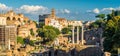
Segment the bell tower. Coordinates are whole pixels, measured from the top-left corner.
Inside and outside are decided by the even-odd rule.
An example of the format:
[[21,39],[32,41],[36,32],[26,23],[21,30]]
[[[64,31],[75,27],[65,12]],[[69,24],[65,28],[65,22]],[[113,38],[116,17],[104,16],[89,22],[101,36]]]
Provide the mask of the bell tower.
[[51,17],[54,18],[55,18],[55,11],[54,7],[51,11]]

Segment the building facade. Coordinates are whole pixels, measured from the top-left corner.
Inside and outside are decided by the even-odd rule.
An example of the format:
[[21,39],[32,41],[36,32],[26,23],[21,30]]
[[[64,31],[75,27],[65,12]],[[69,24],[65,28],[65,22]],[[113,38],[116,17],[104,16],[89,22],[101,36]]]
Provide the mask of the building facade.
[[28,27],[22,26],[24,27],[19,27],[18,30],[18,36],[23,37],[24,38],[29,36],[30,35],[30,31],[29,31]]
[[[18,14],[11,10],[5,13],[0,14],[0,25],[15,25],[17,28],[17,32],[16,32],[18,36],[27,37],[30,35],[30,31],[29,33],[30,29],[35,29],[32,31],[36,32],[37,28],[36,30],[36,26],[35,21],[34,23],[31,19],[30,21],[29,18],[28,18],[22,14],[20,13],[18,13]],[[44,15],[42,15],[45,17],[48,17]]]
[[67,24],[67,20],[64,18],[60,18],[55,15],[55,11],[56,10],[52,9],[50,16],[51,17],[45,18],[45,25],[47,25],[52,26],[59,29],[59,30],[63,30],[61,29],[68,26]]
[[[30,29],[35,29],[33,31],[35,34],[37,30],[36,25],[33,21],[30,21],[30,22],[20,26],[20,27],[17,28],[18,32],[17,30],[18,36],[19,36],[24,38],[30,36],[31,36],[30,31]],[[32,35],[32,37],[33,37],[33,36]]]
[[46,14],[42,15],[39,15],[39,22],[45,23],[43,22],[45,22],[45,18],[51,17],[50,16],[50,14]]
[[11,46],[15,46],[17,44],[16,31],[16,26],[12,25],[7,26],[3,25],[1,25],[0,28],[0,45],[1,49],[5,49],[3,50],[7,49],[11,49],[10,45]]
[[58,23],[60,22],[54,19],[50,19],[49,25],[59,29],[60,31],[62,26],[60,23]]
[[[26,21],[27,23],[29,19],[22,14],[21,13],[17,14],[12,10],[8,11],[7,13],[1,14],[0,15],[0,20],[3,20],[3,18],[6,19],[6,25],[16,25],[16,26],[24,24]],[[3,22],[2,21],[2,23],[3,23]]]
[[0,17],[0,25],[6,25],[6,18],[4,17]]

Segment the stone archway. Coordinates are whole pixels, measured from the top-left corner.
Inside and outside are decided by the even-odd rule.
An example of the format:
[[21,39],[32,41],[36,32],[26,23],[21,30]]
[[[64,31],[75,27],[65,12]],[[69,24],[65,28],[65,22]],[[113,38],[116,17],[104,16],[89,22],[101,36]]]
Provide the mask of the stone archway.
[[15,21],[16,19],[14,16],[12,20]]
[[7,17],[7,20],[10,20],[10,17]]
[[21,21],[20,17],[19,19],[18,17],[18,21]]

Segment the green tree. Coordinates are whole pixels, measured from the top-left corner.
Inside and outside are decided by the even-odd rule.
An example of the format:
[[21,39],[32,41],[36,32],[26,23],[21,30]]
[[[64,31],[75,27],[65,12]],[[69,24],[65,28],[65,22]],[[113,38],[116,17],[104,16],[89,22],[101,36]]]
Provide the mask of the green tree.
[[104,19],[105,18],[105,14],[100,14],[96,16],[96,18],[100,18]]
[[56,28],[52,26],[45,26],[42,28],[47,29],[53,29],[56,33],[58,36],[60,33],[59,29]]
[[19,36],[17,36],[17,43],[24,44],[25,43],[23,38]]
[[60,32],[57,28],[50,26],[44,26],[43,28],[39,28],[37,31],[39,36],[41,36],[43,38],[44,42],[45,40],[52,41],[60,34]]
[[39,28],[43,28],[44,25],[45,27],[45,23],[41,22],[39,22]]
[[116,11],[112,10],[112,13],[107,15],[107,19],[109,22],[109,20],[114,18],[115,14],[115,12]]
[[44,29],[43,28],[39,28],[37,31],[39,36],[44,37]]
[[100,27],[104,28],[106,23],[106,21],[105,14],[99,14],[94,17],[99,18],[99,19],[94,22],[90,25],[90,27],[95,28],[99,28]]
[[72,27],[72,25],[68,25],[68,27]]
[[63,34],[68,34],[70,32],[70,28],[63,28],[62,31]]
[[29,45],[34,46],[34,41],[32,40],[30,40]]
[[104,28],[106,24],[106,20],[105,20],[101,18],[102,19],[99,19],[92,23],[90,26],[94,28],[99,28],[100,27]]
[[56,32],[52,29],[46,29],[44,33],[45,38],[50,41],[53,41],[57,36]]
[[107,51],[111,52],[112,53],[117,54],[117,49],[120,48],[120,43],[119,45],[120,41],[119,42],[120,38],[120,16],[113,16],[115,17],[111,17],[113,18],[108,20],[105,28],[104,35],[106,37],[104,41],[104,50]]
[[96,28],[100,27],[99,26],[98,24],[94,22],[94,23],[91,24],[91,27]]
[[33,30],[34,29],[30,29],[30,33],[33,37],[35,34]]

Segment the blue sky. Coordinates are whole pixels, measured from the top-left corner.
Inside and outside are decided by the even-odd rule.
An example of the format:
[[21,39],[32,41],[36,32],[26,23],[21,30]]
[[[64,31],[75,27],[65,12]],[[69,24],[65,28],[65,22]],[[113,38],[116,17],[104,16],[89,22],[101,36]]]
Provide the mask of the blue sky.
[[119,9],[120,3],[119,4],[120,0],[0,0],[0,11],[4,11],[5,12],[12,9],[16,12],[18,13],[22,13],[29,17],[30,19],[34,20],[38,20],[38,15],[41,14],[47,14],[51,12],[49,11],[53,8],[55,8],[57,13],[56,13],[58,17],[61,17],[66,18],[70,20],[85,20],[83,21],[90,20],[96,20],[95,15],[102,13],[111,13],[109,12],[113,9],[117,10],[115,9]]

